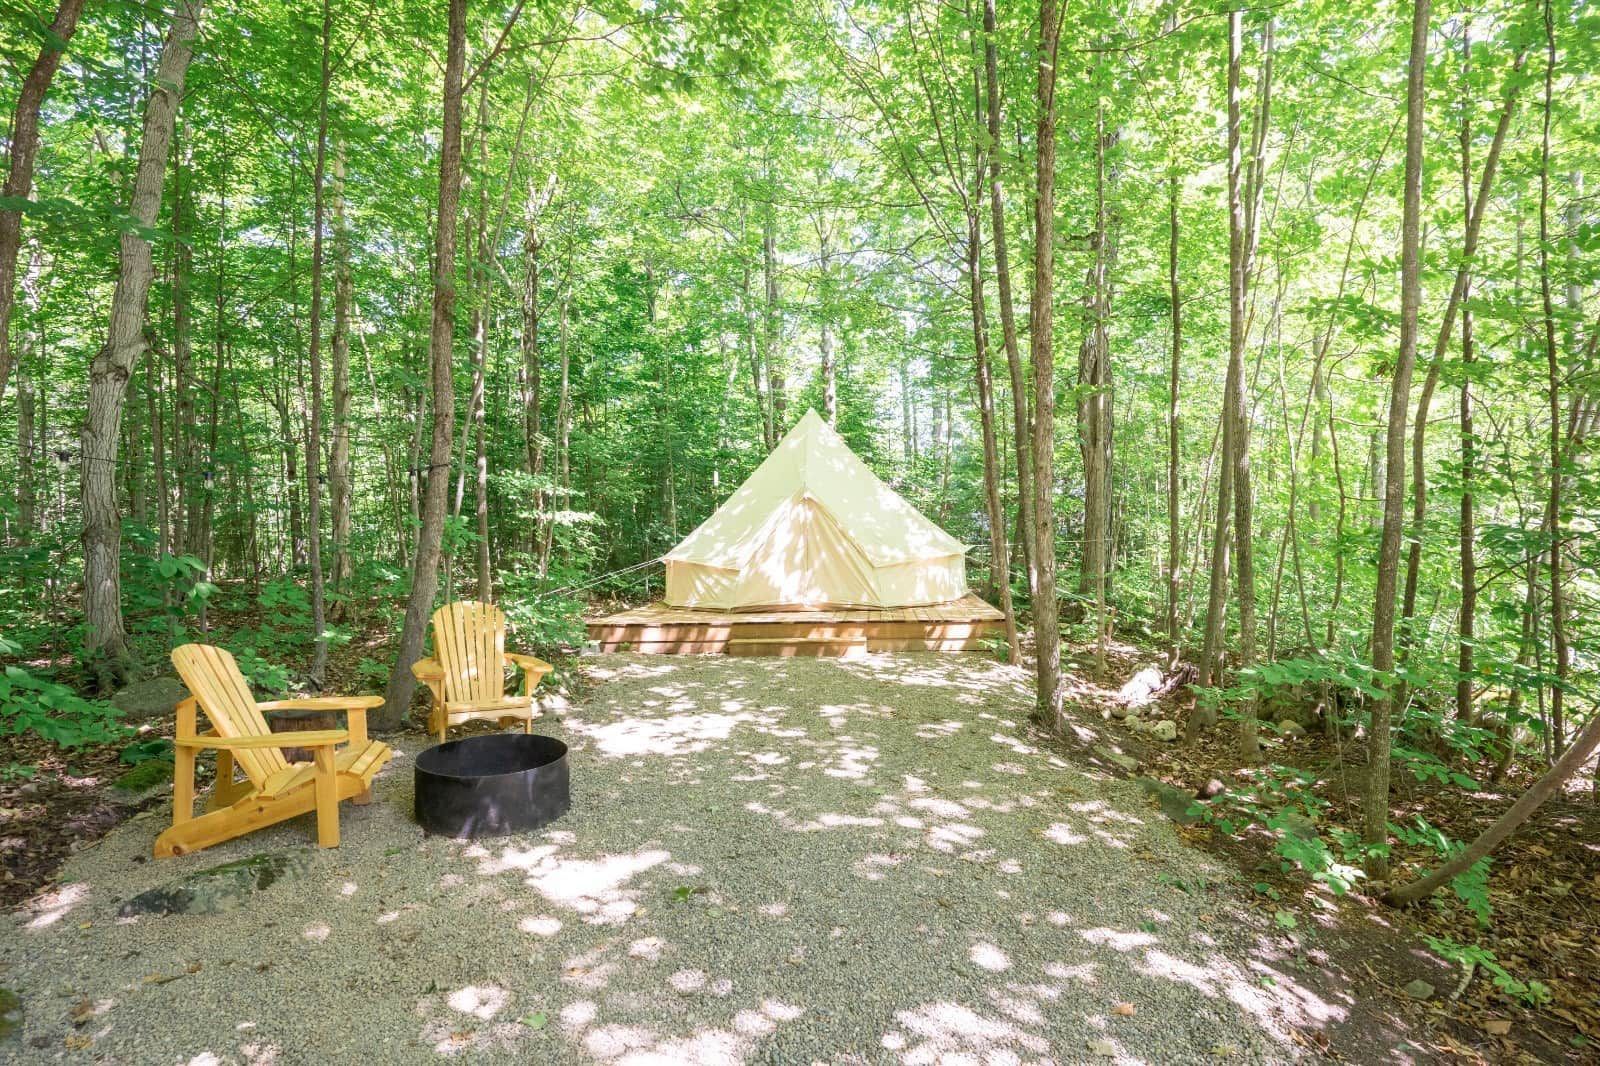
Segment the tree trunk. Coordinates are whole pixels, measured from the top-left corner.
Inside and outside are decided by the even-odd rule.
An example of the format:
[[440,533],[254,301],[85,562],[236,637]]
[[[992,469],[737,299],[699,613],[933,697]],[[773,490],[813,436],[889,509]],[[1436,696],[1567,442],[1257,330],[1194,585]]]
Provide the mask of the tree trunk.
[[1182,304],[1179,280],[1178,256],[1180,231],[1178,175],[1175,168],[1168,178],[1169,209],[1168,281],[1171,310],[1171,354],[1169,366],[1167,423],[1168,435],[1167,498],[1168,541],[1165,579],[1167,596],[1167,628],[1169,644],[1169,669],[1176,669],[1183,655],[1179,619],[1181,501],[1179,480],[1180,460],[1180,375],[1182,344]]
[[1466,304],[1482,223],[1486,214],[1502,148],[1513,117],[1526,53],[1518,51],[1504,91],[1502,108],[1485,160],[1478,194],[1472,198],[1469,190],[1461,257],[1452,290],[1447,301],[1426,376],[1419,394],[1411,441],[1412,489],[1412,532],[1408,547],[1401,616],[1402,622],[1401,640],[1408,649],[1411,641],[1408,624],[1414,617],[1420,570],[1427,487],[1425,457],[1425,442],[1432,400],[1453,333],[1455,316]]
[[1056,129],[1055,94],[1060,21],[1055,0],[1040,0],[1038,50],[1036,58],[1036,101],[1037,105],[1033,280],[1030,308],[1030,353],[1033,369],[1034,405],[1032,448],[1034,479],[1034,520],[1032,558],[1038,576],[1033,604],[1035,625],[1038,717],[1049,728],[1061,731],[1064,694],[1060,669],[1059,605],[1057,600],[1053,502],[1055,406],[1054,340],[1052,303],[1054,262],[1055,145]]
[[1382,897],[1384,902],[1394,905],[1409,903],[1425,898],[1488,855],[1501,843],[1513,834],[1534,812],[1586,763],[1600,746],[1600,713],[1591,713],[1589,720],[1574,742],[1545,774],[1524,792],[1506,812],[1476,838],[1429,875],[1388,892]]
[[762,239],[763,269],[765,292],[765,306],[763,332],[763,352],[769,397],[767,413],[768,451],[774,448],[783,433],[786,414],[786,376],[783,369],[783,358],[779,351],[780,325],[779,293],[777,275],[775,206],[769,203],[764,214]]
[[395,663],[387,688],[385,703],[374,724],[387,729],[398,728],[407,713],[416,684],[411,668],[420,655],[437,588],[439,556],[449,487],[447,475],[453,440],[454,400],[452,374],[457,226],[462,170],[461,137],[466,0],[449,0],[447,61],[445,68],[438,205],[435,236],[433,301],[429,348],[433,397],[433,427],[429,464],[435,476],[428,478],[416,548],[412,584]]
[[967,269],[974,340],[976,384],[984,451],[984,490],[991,545],[991,580],[1003,614],[1009,661],[1014,664],[1022,662],[1018,639],[1010,586],[1005,512],[1000,499],[1000,461],[995,429],[995,409],[983,288],[981,255],[982,241],[977,204],[968,209],[967,230]]
[[322,564],[321,495],[326,478],[321,457],[322,413],[322,299],[325,256],[326,171],[328,131],[328,100],[331,83],[332,11],[331,0],[323,0],[321,63],[317,131],[313,172],[313,227],[309,343],[310,400],[305,429],[306,485],[307,491],[308,557],[310,570],[312,618],[315,641],[309,681],[313,691],[320,691],[323,685],[328,654],[325,577]]
[[[102,689],[126,679],[129,653],[121,608],[120,563],[120,520],[116,497],[117,457],[126,392],[134,366],[147,347],[145,328],[148,290],[154,273],[150,243],[138,230],[124,230],[119,237],[119,273],[113,295],[106,343],[91,364],[88,402],[82,438],[81,479],[83,525],[85,646]],[[173,136],[177,110],[199,20],[200,0],[178,0],[145,109],[139,160],[130,201],[130,216],[146,232],[155,225],[160,207],[168,152]]]
[[[33,171],[39,145],[39,118],[40,108],[82,11],[84,0],[61,0],[35,62],[23,80],[6,143],[10,155],[7,177],[0,195],[7,202],[28,198],[32,190]],[[0,206],[0,402],[3,402],[13,361],[10,343],[10,323],[14,300],[16,269],[20,248],[21,209]]]
[[1424,143],[1424,91],[1430,0],[1414,0],[1408,71],[1407,128],[1401,256],[1401,312],[1399,349],[1393,373],[1386,441],[1386,478],[1371,643],[1372,664],[1385,694],[1373,702],[1368,742],[1368,783],[1364,803],[1364,841],[1368,848],[1366,870],[1373,879],[1388,875],[1387,846],[1391,733],[1396,687],[1389,675],[1394,667],[1394,635],[1400,544],[1404,521],[1406,427],[1412,375],[1416,359],[1421,278],[1420,263],[1421,186]]
[[1108,233],[1105,186],[1105,156],[1110,138],[1105,130],[1103,109],[1096,110],[1095,199],[1094,227],[1090,237],[1093,255],[1083,296],[1086,314],[1085,333],[1079,351],[1077,414],[1079,443],[1085,475],[1084,520],[1078,595],[1093,599],[1096,625],[1096,665],[1099,676],[1106,676],[1107,606],[1106,586],[1111,528],[1111,458],[1112,406],[1108,325],[1109,314]]
[[473,314],[474,354],[475,367],[471,415],[475,434],[475,498],[477,597],[481,602],[494,602],[488,511],[488,483],[486,437],[486,370],[491,290],[489,267],[490,250],[487,229],[488,196],[487,191],[488,159],[488,96],[489,78],[486,72],[481,76],[478,109],[478,151],[479,163],[477,229],[472,275],[476,289]]
[[1539,232],[1539,263],[1544,343],[1548,376],[1547,395],[1549,414],[1549,486],[1545,521],[1549,538],[1548,560],[1552,649],[1555,660],[1550,703],[1551,737],[1557,756],[1566,746],[1565,697],[1571,655],[1566,629],[1563,533],[1563,458],[1561,388],[1564,375],[1560,349],[1557,342],[1550,270],[1549,181],[1554,71],[1557,59],[1556,42],[1551,0],[1543,0],[1542,9],[1546,48],[1540,167]]
[[334,614],[340,618],[348,618],[348,604],[342,597],[348,596],[353,569],[350,541],[352,533],[352,486],[351,482],[349,333],[353,286],[350,259],[350,238],[345,216],[344,187],[344,151],[342,143],[335,154],[332,199],[334,253],[334,318],[331,342],[332,374],[332,446],[330,458],[329,483],[332,513],[332,536],[335,555],[332,576],[333,586],[341,597]]
[[[1256,214],[1252,207],[1263,177],[1259,145],[1264,141],[1267,104],[1265,92],[1253,137],[1257,146],[1247,180],[1243,174],[1239,59],[1242,51],[1241,13],[1236,9],[1229,12],[1228,88],[1228,183],[1230,247],[1229,355],[1222,422],[1224,467],[1229,474],[1232,503],[1233,555],[1240,634],[1240,669],[1253,667],[1256,647],[1255,593],[1249,427],[1250,406],[1244,374],[1244,349],[1246,344],[1248,284]],[[1245,697],[1240,707],[1239,756],[1247,762],[1258,759],[1254,697]],[[1267,22],[1263,86],[1269,84],[1272,41],[1272,22]],[[1225,505],[1219,495],[1219,508]]]
[[1030,595],[1036,594],[1037,583],[1033,539],[1033,482],[1030,450],[1031,420],[1024,370],[1016,326],[1010,272],[999,145],[1001,141],[1001,102],[997,68],[996,17],[995,0],[984,0],[984,52],[986,117],[989,140],[989,183],[991,222],[998,302],[1013,404],[1013,437],[1017,468],[1019,541],[1025,557]]

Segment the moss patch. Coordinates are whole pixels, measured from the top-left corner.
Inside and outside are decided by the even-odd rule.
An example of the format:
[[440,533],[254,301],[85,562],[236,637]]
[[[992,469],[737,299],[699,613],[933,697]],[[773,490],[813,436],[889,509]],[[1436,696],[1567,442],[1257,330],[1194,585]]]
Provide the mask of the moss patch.
[[128,793],[139,793],[172,781],[173,763],[163,760],[152,760],[141,764],[124,774],[113,782],[113,788]]

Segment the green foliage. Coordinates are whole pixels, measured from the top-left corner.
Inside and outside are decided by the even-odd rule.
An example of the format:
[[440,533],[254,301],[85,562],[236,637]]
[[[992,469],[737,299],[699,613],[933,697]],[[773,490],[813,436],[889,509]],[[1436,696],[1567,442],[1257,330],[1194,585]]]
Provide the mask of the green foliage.
[[1548,1004],[1552,998],[1551,990],[1542,982],[1535,980],[1524,981],[1514,976],[1501,965],[1492,951],[1477,944],[1463,944],[1447,938],[1425,935],[1424,939],[1434,951],[1444,958],[1464,966],[1471,965],[1485,970],[1498,990],[1524,1006],[1537,1007]]
[[66,686],[42,679],[22,667],[6,666],[0,676],[0,733],[12,734],[31,733],[67,749],[110,743],[127,735],[129,731],[119,720],[121,714],[107,702],[83,699]]

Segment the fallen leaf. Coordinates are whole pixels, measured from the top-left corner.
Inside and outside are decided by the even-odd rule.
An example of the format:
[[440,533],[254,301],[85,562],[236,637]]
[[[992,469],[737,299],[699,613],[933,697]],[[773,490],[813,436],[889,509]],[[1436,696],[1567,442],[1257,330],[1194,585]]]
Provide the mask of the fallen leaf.
[[544,1012],[535,1012],[522,1019],[522,1024],[530,1029],[537,1030],[544,1028],[548,1021],[548,1015]]
[[1511,1026],[1511,1022],[1506,1019],[1488,1019],[1484,1024],[1484,1028],[1487,1033],[1492,1036],[1503,1036],[1509,1033]]
[[1122,1002],[1114,1006],[1112,1013],[1119,1016],[1128,1017],[1134,1016],[1136,1012],[1136,1008],[1132,1003],[1126,1002]]

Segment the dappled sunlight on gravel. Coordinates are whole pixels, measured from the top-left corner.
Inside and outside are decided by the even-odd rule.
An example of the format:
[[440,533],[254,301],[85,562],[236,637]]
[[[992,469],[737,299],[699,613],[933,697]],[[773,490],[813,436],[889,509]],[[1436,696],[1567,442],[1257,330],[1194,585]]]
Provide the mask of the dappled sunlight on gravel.
[[[1076,767],[1026,721],[1032,694],[1026,673],[976,656],[874,656],[842,661],[610,655],[586,664],[595,684],[586,702],[539,726],[572,746],[573,812],[540,833],[471,843],[425,838],[410,820],[410,758],[384,771],[371,807],[345,809],[341,849],[309,850],[307,825],[292,822],[198,855],[160,863],[145,859],[162,815],[137,818],[73,861],[60,889],[20,912],[0,958],[25,994],[25,1039],[61,1048],[66,1035],[87,1035],[98,1055],[123,1060],[248,1062],[276,1049],[316,1046],[328,1060],[664,1064],[787,1062],[942,1064],[1289,1061],[1300,1052],[1291,1029],[1335,1022],[1345,1009],[1298,984],[1277,936],[1238,904],[1248,888],[1180,841],[1135,785]],[[311,868],[224,914],[113,920],[117,901],[182,874],[261,851],[306,850]],[[421,739],[401,737],[401,753],[414,757]]]

